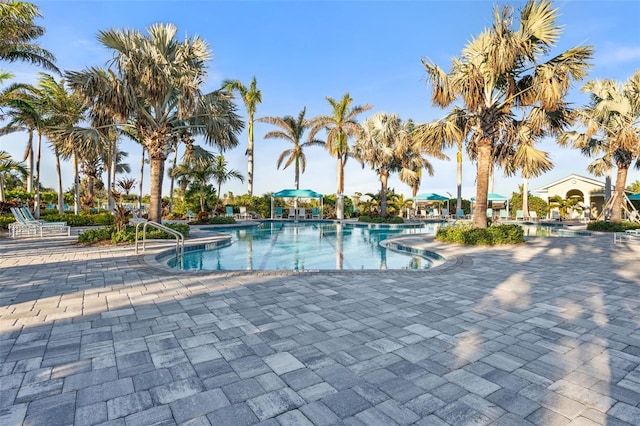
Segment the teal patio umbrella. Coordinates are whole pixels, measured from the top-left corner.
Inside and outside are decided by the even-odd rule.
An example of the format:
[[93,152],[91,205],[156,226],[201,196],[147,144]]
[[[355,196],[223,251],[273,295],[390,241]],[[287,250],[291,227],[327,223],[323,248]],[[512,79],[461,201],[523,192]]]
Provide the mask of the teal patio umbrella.
[[450,199],[449,198],[438,194],[432,193],[422,193],[424,194],[419,194],[414,197],[413,198],[414,201],[447,201]]

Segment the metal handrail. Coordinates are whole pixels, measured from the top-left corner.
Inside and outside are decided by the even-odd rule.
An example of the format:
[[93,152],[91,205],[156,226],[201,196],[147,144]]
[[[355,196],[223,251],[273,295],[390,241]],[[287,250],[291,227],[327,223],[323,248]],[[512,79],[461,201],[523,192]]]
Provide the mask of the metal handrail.
[[183,259],[184,251],[184,236],[180,233],[168,227],[156,222],[152,221],[146,221],[142,222],[138,222],[136,225],[135,235],[135,253],[138,254],[139,242],[139,226],[143,224],[143,229],[142,250],[144,253],[146,244],[146,228],[148,225],[172,235],[176,238],[176,260],[179,260]]

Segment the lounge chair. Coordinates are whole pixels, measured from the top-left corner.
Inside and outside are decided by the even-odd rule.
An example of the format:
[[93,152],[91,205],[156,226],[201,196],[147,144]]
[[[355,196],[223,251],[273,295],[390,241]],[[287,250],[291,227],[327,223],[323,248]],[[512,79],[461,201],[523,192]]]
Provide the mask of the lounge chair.
[[281,207],[276,207],[275,214],[274,218],[275,217],[277,219],[282,219],[283,217],[283,208]]
[[45,233],[64,233],[68,236],[70,236],[70,226],[68,226],[66,222],[46,222],[38,220],[31,220],[24,216],[22,209],[16,208],[11,208],[11,211],[17,221],[8,225],[12,238],[24,235],[31,236],[35,236],[39,234],[40,237],[43,237]]
[[554,210],[550,212],[550,216],[551,220],[561,220],[559,212],[556,210]]
[[461,208],[456,210],[456,219],[460,219],[465,218],[465,214],[464,209]]
[[289,208],[288,218],[291,219],[295,219],[296,217],[296,212],[295,208]]
[[306,209],[304,208],[300,208],[298,209],[297,218],[302,219],[306,219]]
[[232,206],[226,206],[226,217],[234,217],[233,208]]
[[508,218],[508,214],[506,209],[501,209],[499,213],[499,219],[502,220],[507,220]]
[[538,221],[537,212],[535,211],[530,211],[529,214],[529,219],[533,221]]
[[313,207],[315,208],[312,208],[311,219],[320,219],[320,215],[319,210],[317,207]]
[[445,208],[443,208],[441,213],[441,217],[444,219],[446,219],[450,218],[449,210]]
[[419,217],[421,218],[425,218],[425,220],[427,216],[427,212],[424,209],[420,209],[420,212]]
[[190,220],[194,219],[196,217],[195,213],[191,212],[193,211],[187,210],[186,215],[187,219]]
[[491,208],[487,208],[486,213],[486,217],[492,219],[493,217],[493,209]]
[[516,215],[515,217],[516,221],[521,220],[523,220],[524,222],[525,218],[524,215],[523,210],[518,210],[516,211]]
[[242,206],[240,207],[239,208],[239,215],[238,215],[240,219],[249,219],[250,217],[247,211],[246,207]]

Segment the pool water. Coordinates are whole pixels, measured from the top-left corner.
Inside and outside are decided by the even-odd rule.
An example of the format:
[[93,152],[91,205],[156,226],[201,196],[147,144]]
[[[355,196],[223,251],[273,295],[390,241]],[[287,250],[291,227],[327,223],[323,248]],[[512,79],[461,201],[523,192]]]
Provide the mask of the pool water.
[[396,252],[380,245],[381,241],[393,236],[410,233],[435,233],[439,224],[433,223],[410,226],[364,225],[317,222],[266,222],[254,227],[245,227],[205,228],[209,230],[231,234],[233,243],[225,247],[204,248],[186,252],[182,263],[173,259],[168,263],[170,267],[186,270],[350,270],[373,269],[427,269],[442,258],[433,253],[425,252],[420,253]]

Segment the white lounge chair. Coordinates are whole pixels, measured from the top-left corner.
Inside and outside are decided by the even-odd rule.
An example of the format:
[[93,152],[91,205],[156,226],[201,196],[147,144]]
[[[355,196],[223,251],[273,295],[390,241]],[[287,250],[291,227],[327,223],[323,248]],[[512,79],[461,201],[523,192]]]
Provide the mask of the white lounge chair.
[[[28,219],[22,209],[18,208],[11,208],[11,211],[17,221],[8,225],[12,238],[25,235],[30,236],[34,236],[39,234],[40,237],[43,237],[45,233],[63,233],[69,236],[71,227],[65,222],[46,222],[34,219]],[[31,218],[34,216],[28,214]]]
[[298,209],[297,218],[302,219],[306,219],[306,209],[304,208],[300,208]]
[[288,218],[291,219],[295,219],[296,217],[296,212],[295,208],[289,208]]
[[538,221],[537,212],[535,211],[530,211],[529,214],[529,219],[533,221]]
[[248,213],[247,212],[247,208],[243,206],[240,206],[239,209],[239,218],[242,219],[249,219],[250,217]]
[[524,215],[523,210],[518,210],[516,211],[516,215],[515,217],[516,221],[521,220],[523,220],[524,222],[525,218]]

